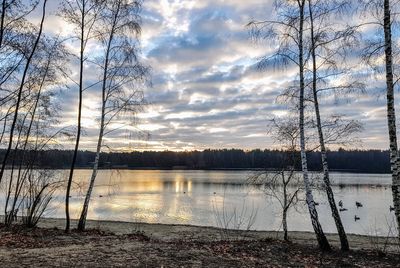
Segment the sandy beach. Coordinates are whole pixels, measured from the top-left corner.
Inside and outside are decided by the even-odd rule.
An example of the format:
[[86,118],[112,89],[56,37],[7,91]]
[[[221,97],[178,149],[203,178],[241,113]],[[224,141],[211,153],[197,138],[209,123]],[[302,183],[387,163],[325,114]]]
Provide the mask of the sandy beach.
[[[331,234],[327,236],[335,249],[330,253],[322,253],[318,250],[313,233],[301,232],[290,232],[291,242],[282,241],[282,233],[274,232],[222,230],[217,228],[192,226],[102,221],[88,221],[86,232],[71,231],[68,235],[63,232],[64,221],[60,219],[43,219],[36,229],[26,229],[20,226],[14,226],[8,229],[3,225],[0,229],[0,262],[2,267],[188,267],[392,267],[399,266],[400,260],[399,249],[394,238],[388,240],[382,237],[378,239],[366,236],[348,235],[352,249],[349,253],[343,253],[338,250],[338,239],[336,235]],[[72,226],[76,226],[76,222],[72,221]]]

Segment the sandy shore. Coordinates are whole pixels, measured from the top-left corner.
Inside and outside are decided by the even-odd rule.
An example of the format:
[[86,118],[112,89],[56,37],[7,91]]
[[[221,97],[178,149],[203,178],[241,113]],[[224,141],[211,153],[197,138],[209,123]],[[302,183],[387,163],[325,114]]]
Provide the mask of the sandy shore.
[[[349,239],[352,249],[350,253],[343,253],[338,250],[339,245],[337,235],[329,234],[328,238],[335,248],[333,252],[328,254],[320,252],[317,247],[314,234],[305,232],[290,232],[291,243],[282,241],[282,233],[276,232],[222,230],[217,228],[181,225],[152,224],[102,221],[88,221],[87,226],[89,231],[82,233],[74,231],[68,234],[63,233],[64,221],[60,219],[44,219],[39,223],[39,228],[27,229],[18,226],[10,228],[0,227],[0,267],[7,267],[390,267],[399,266],[400,262],[399,248],[396,244],[394,239],[377,238],[355,235],[349,235]],[[377,249],[382,249],[386,246],[388,251],[384,254]],[[72,226],[76,226],[76,221],[72,221]]]
[[[222,230],[219,228],[188,225],[158,224],[140,223],[113,221],[105,221],[89,220],[87,223],[87,229],[95,229],[113,233],[119,235],[131,234],[139,231],[154,239],[163,241],[184,240],[210,241],[229,240],[235,240],[239,239],[246,240],[279,239],[283,239],[283,233],[274,231],[248,231]],[[377,246],[382,246],[386,243],[389,250],[398,250],[397,242],[396,238],[375,237],[360,235],[348,234],[348,238],[352,249],[376,249]],[[317,245],[314,233],[308,232],[289,232],[290,240],[296,243],[311,245]],[[65,226],[65,219],[44,219],[39,223],[39,227],[46,228],[55,228],[63,229]],[[335,248],[340,246],[339,237],[335,234],[327,234],[328,239]],[[72,227],[77,226],[77,221],[72,219],[71,224]]]

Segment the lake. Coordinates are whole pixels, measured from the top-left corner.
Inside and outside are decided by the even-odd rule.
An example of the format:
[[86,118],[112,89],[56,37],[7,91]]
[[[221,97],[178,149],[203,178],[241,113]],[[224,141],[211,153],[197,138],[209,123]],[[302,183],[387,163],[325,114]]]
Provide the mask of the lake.
[[[135,221],[141,221],[150,223],[183,224],[224,227],[258,230],[279,230],[281,226],[281,219],[280,208],[278,201],[264,193],[260,187],[249,185],[245,182],[253,171],[210,171],[176,170],[101,170],[98,175],[97,184],[90,207],[88,218],[96,220]],[[348,233],[386,236],[390,232],[396,236],[394,212],[390,212],[389,208],[392,203],[392,198],[390,185],[391,179],[390,174],[366,174],[332,173],[331,177],[337,203],[340,199],[348,210],[341,213],[344,226]],[[313,231],[306,206],[302,203],[295,208],[289,211],[288,226],[290,231]],[[318,210],[321,223],[325,232],[335,233],[336,229],[323,191],[315,191],[314,195],[315,199],[319,203]],[[87,190],[78,188],[73,191],[71,199],[71,216],[78,219],[83,199],[82,192]],[[61,192],[53,201],[50,210],[46,212],[46,217],[64,217],[64,210],[63,203],[64,197]],[[89,179],[91,170],[76,170],[75,181],[85,181]],[[364,207],[356,208],[355,201],[362,203]],[[355,215],[361,219],[355,221]]]

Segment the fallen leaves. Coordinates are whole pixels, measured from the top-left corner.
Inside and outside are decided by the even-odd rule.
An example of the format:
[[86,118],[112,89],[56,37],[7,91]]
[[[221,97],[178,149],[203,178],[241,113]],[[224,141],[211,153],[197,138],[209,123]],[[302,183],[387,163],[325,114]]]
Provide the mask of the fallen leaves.
[[[46,265],[47,259],[40,255],[42,251],[50,252],[51,260],[71,259],[73,266],[87,265],[89,261],[101,265],[111,264],[115,266],[126,266],[133,262],[139,266],[145,264],[151,267],[163,265],[167,267],[195,266],[240,267],[374,267],[396,267],[400,262],[400,255],[390,254],[379,256],[376,251],[367,250],[351,251],[346,253],[336,250],[329,253],[322,253],[316,247],[311,245],[291,243],[280,240],[239,240],[213,241],[190,239],[178,239],[170,241],[163,241],[152,239],[143,232],[139,232],[126,235],[117,235],[94,229],[83,232],[72,231],[68,235],[59,229],[44,229],[40,228],[28,229],[18,226],[9,227],[0,226],[0,252],[9,252],[9,256],[19,256],[8,259],[9,267],[18,266],[20,260],[28,264]],[[4,262],[4,255],[0,256],[0,261]]]

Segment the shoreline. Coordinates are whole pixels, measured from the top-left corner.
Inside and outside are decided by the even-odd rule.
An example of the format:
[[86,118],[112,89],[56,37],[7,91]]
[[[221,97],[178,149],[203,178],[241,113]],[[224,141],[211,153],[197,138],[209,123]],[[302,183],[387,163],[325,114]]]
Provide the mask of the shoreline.
[[[279,231],[227,230],[218,227],[189,225],[153,223],[117,221],[99,220],[87,220],[86,227],[89,230],[97,230],[112,233],[118,235],[127,235],[139,232],[149,236],[150,238],[166,242],[176,240],[217,241],[234,239],[253,240],[261,240],[270,239],[283,240],[283,232]],[[399,246],[396,237],[373,236],[353,234],[347,234],[351,249],[358,250],[373,250],[379,247],[386,245],[388,251],[397,251]],[[289,238],[292,242],[304,245],[316,246],[317,243],[314,232],[300,231],[288,231]],[[50,229],[56,228],[63,229],[65,225],[65,219],[59,218],[43,218],[38,225],[39,228]],[[340,241],[338,235],[334,233],[325,233],[329,241],[335,248],[340,248]],[[71,223],[71,229],[76,229],[78,220],[72,218]]]

